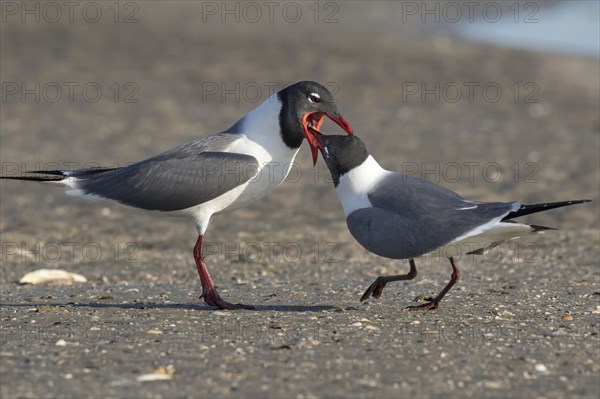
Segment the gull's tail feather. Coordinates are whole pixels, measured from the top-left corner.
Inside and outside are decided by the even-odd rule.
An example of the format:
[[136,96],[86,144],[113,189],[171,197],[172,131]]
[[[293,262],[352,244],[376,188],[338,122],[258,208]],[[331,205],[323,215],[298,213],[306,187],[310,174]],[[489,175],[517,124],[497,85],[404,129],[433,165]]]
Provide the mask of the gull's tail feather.
[[550,227],[543,226],[537,225],[529,225],[533,230],[533,232],[537,232],[549,230],[558,230],[558,229]]

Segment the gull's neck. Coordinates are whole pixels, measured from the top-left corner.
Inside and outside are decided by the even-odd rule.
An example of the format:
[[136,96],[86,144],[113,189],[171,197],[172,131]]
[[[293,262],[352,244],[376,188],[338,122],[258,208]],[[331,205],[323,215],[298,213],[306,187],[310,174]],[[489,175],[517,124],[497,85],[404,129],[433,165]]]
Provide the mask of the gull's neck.
[[377,162],[370,154],[363,163],[344,174],[340,177],[338,185],[336,187],[336,192],[344,210],[346,216],[358,209],[371,207],[368,195],[390,172],[381,167]]

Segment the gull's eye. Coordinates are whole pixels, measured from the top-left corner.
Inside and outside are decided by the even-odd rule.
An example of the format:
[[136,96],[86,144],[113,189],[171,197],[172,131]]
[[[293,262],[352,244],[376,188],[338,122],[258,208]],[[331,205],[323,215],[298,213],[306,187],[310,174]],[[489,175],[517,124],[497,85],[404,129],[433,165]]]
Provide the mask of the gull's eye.
[[316,93],[310,93],[310,95],[308,97],[308,101],[312,103],[319,103],[321,100],[320,96]]

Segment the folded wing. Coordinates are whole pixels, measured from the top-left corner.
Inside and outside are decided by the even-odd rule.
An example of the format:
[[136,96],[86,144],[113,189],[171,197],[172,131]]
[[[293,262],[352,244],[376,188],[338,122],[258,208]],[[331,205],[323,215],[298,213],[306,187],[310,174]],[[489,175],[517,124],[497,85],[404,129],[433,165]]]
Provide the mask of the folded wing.
[[392,258],[413,258],[432,251],[493,221],[499,221],[510,212],[519,209],[519,202],[504,202],[482,203],[470,201],[443,187],[430,182],[393,172],[384,180],[367,196],[374,207],[360,209],[349,215],[347,221],[352,235],[367,249],[381,256]]

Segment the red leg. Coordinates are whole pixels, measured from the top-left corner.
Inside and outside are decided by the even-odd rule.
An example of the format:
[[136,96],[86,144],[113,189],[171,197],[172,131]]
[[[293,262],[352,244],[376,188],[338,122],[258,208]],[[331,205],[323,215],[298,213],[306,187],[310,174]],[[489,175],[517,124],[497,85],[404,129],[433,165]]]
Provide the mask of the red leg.
[[446,294],[455,284],[460,278],[461,274],[460,270],[451,256],[449,259],[450,260],[453,271],[451,275],[451,279],[441,292],[431,301],[421,305],[412,306],[408,306],[406,309],[413,311],[427,311],[437,309],[441,300]]
[[202,286],[203,293],[201,297],[209,305],[218,307],[221,309],[256,309],[253,307],[248,305],[238,304],[233,304],[222,299],[221,299],[213,282],[204,261],[204,256],[202,252],[204,235],[199,235],[193,252],[195,261]]

